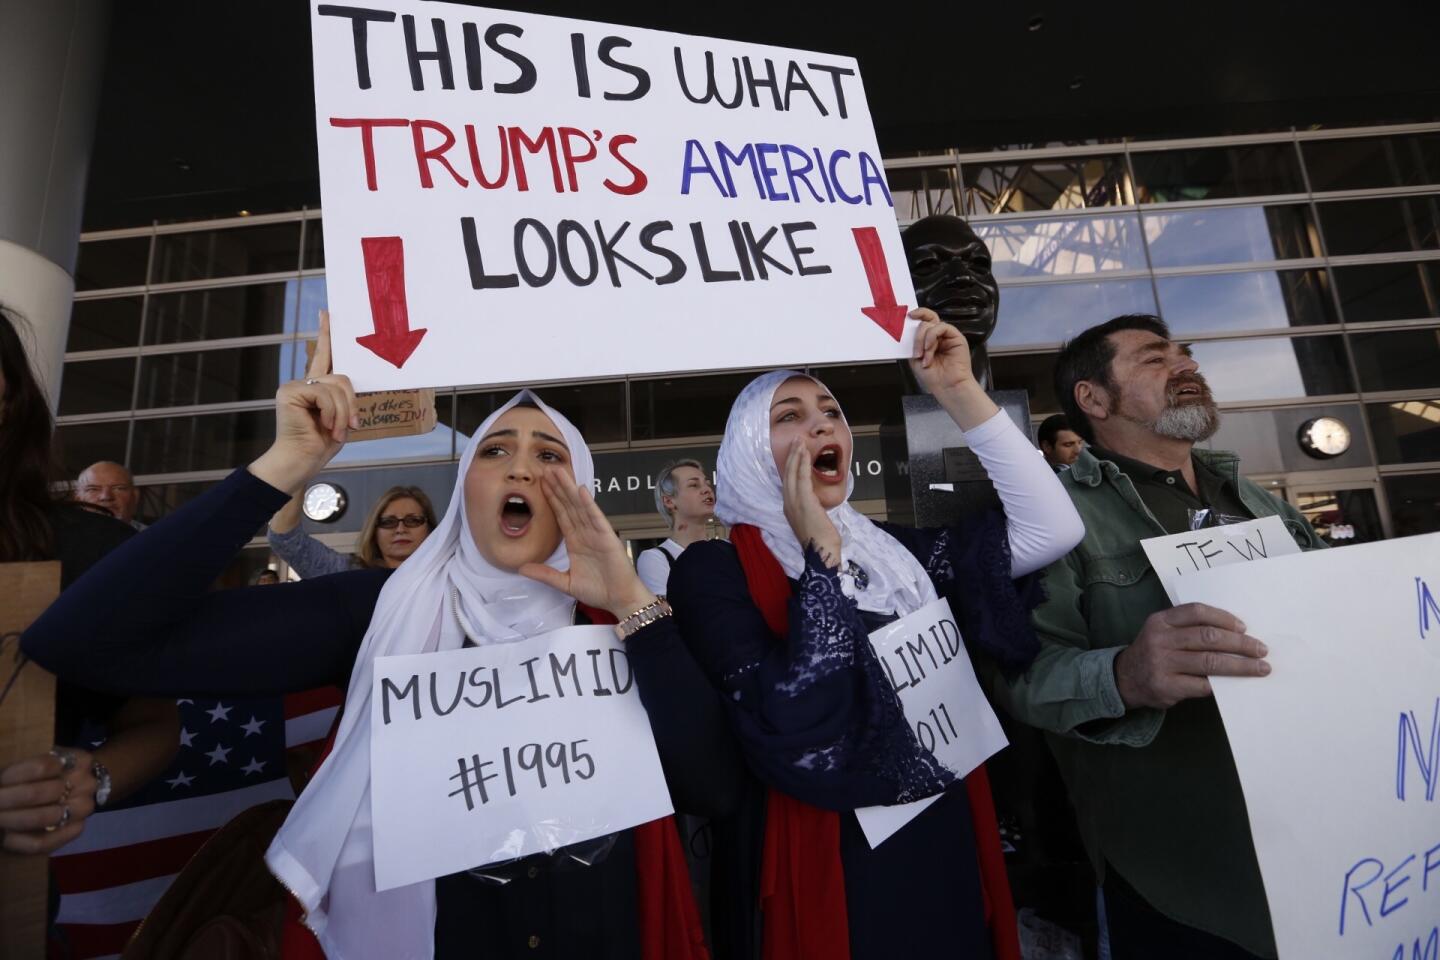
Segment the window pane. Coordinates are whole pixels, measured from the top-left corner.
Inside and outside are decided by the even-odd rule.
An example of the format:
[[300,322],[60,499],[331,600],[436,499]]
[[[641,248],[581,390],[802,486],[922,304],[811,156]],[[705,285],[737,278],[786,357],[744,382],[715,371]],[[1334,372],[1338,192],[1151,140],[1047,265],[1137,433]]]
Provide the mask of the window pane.
[[1337,256],[1433,249],[1440,248],[1440,196],[1433,195],[1421,197],[1401,197],[1318,203],[1319,215],[1329,254]]
[[200,495],[213,486],[217,481],[194,481],[182,483],[149,485],[140,487],[141,498],[136,513],[136,519],[143,523],[152,524]]
[[[1232,451],[1238,455],[1242,470],[1249,475],[1368,467],[1373,462],[1361,431],[1363,414],[1359,405],[1343,403],[1313,404],[1248,411],[1231,410],[1224,412],[1218,433],[1204,444],[1211,449]],[[1300,430],[1308,421],[1325,416],[1333,417],[1346,424],[1353,437],[1349,449],[1338,457],[1322,461],[1305,452],[1299,441]]]
[[73,306],[67,338],[66,351],[98,350],[134,346],[139,343],[143,298],[138,296],[107,299],[76,301]]
[[1156,278],[1163,317],[1177,334],[1237,330],[1256,330],[1336,323],[1336,318],[1325,272],[1317,270],[1238,273]]
[[1440,329],[1422,329],[1370,334],[1362,333],[1350,334],[1362,389],[1368,391],[1420,389],[1440,386]]
[[[590,384],[548,386],[537,391],[543,400],[573,422],[588,444],[626,441],[626,427],[624,411],[625,384],[622,380]],[[456,414],[460,448],[491,413],[510,399],[517,391],[511,390],[459,394]]]
[[1440,316],[1440,262],[1423,262],[1375,264],[1334,269],[1344,318],[1350,323],[1407,319],[1416,319]]
[[827,386],[840,404],[848,423],[854,426],[864,426],[904,422],[900,399],[907,391],[907,383],[897,360],[882,363],[814,368],[810,371]]
[[301,332],[319,332],[319,312],[328,308],[328,292],[325,277],[301,279],[298,286],[298,309],[296,313],[296,325]]
[[304,269],[324,268],[323,222],[321,218],[314,218],[305,221],[304,255],[303,264]]
[[282,344],[232,349],[144,356],[141,361],[138,409],[266,399],[273,396],[281,383],[290,379],[289,354],[282,354]]
[[1130,313],[1155,314],[1157,310],[1149,280],[1117,280],[1085,283],[1052,283],[1002,286],[997,330],[990,341],[994,346],[1061,342],[1092,326],[1102,323],[1118,315]]
[[1374,491],[1367,489],[1352,489],[1335,491],[1301,492],[1296,494],[1296,506],[1310,523],[1318,536],[1331,546],[1343,546],[1380,540],[1384,537]]
[[1440,183],[1440,134],[1426,134],[1373,138],[1304,141],[1302,147],[1312,189],[1318,192],[1325,191]]
[[991,358],[992,379],[995,390],[1026,390],[1029,394],[1031,414],[1047,414],[1060,412],[1060,406],[1054,390],[1053,378],[1055,364],[1058,354],[1054,353],[997,356]]
[[1265,400],[1348,393],[1353,391],[1341,336],[1198,342],[1192,345],[1193,354],[1218,401],[1229,402]]
[[934,214],[961,215],[956,206],[957,194],[955,186],[956,172],[953,166],[928,168],[904,168],[885,171],[893,200],[895,216],[902,222],[915,220]]
[[287,333],[293,328],[298,281],[282,282],[150,295],[145,337],[147,345]]
[[142,285],[146,282],[146,272],[149,256],[151,237],[144,237],[84,242],[79,246],[75,277],[76,290],[90,290]]
[[1292,144],[1264,144],[1158,152],[1136,152],[1131,155],[1139,201],[1143,203],[1185,201],[1253,196],[1302,193],[1306,190]]
[[1133,215],[1091,216],[1062,220],[978,223],[971,225],[991,252],[993,273],[999,279],[1032,276],[1051,276],[1087,274],[1111,270],[1145,270],[1146,264],[1144,250],[1140,239],[1138,219]]
[[1407,536],[1440,531],[1440,473],[1390,477],[1383,478],[1389,503],[1396,536]]
[[1270,206],[1222,207],[1161,213],[1148,210],[1144,215],[1145,231],[1153,266],[1160,267],[1263,261],[1320,256],[1309,210],[1306,205],[1278,205]]
[[1375,440],[1378,459],[1382,463],[1407,463],[1440,461],[1440,396],[1432,399],[1369,404],[1367,410]]
[[267,449],[274,437],[274,413],[271,409],[230,413],[157,419],[135,420],[132,468],[136,474],[164,473],[228,469],[251,462]]
[[299,270],[300,225],[298,221],[284,223],[179,234],[162,234],[156,237],[155,264],[152,282],[161,283]]
[[123,420],[102,423],[61,425],[56,428],[55,434],[60,457],[66,477],[73,479],[87,466],[101,460],[124,463],[129,423]]
[[1123,156],[1116,155],[1090,158],[1057,158],[1030,160],[1016,163],[962,164],[967,209],[973,214],[1050,210],[1121,205],[1128,202],[1125,190],[1126,181]]
[[743,387],[756,377],[755,373],[736,373],[714,376],[677,378],[631,381],[631,412],[634,440],[723,434],[731,405]]
[[124,410],[130,410],[134,386],[136,357],[126,357],[114,359],[67,362],[64,367],[59,408],[59,414],[63,416]]

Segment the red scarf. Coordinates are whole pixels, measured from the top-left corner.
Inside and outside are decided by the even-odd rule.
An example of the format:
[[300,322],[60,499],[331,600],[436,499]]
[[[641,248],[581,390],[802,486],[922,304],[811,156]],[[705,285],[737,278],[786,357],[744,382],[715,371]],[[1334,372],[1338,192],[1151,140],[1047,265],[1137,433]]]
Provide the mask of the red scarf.
[[[848,960],[850,953],[843,867],[840,852],[840,814],[811,806],[774,790],[769,790],[760,895],[764,915],[763,960]],[[986,916],[996,960],[1021,960],[1018,930],[988,777],[982,764],[965,778],[972,816]],[[788,635],[788,603],[792,590],[785,573],[753,525],[738,525],[730,529],[730,539],[737,549],[751,595],[773,633],[781,637]]]
[[[640,960],[710,960],[698,909],[694,900],[689,871],[675,819],[669,816],[632,828],[636,860],[637,907],[641,946]],[[287,908],[282,938],[282,960],[323,960],[324,954],[312,933],[302,924],[300,907],[293,898],[287,898]],[[580,604],[579,609],[593,624],[606,626],[617,622],[611,614]],[[341,717],[337,713],[325,747],[315,765],[316,770],[331,750]]]

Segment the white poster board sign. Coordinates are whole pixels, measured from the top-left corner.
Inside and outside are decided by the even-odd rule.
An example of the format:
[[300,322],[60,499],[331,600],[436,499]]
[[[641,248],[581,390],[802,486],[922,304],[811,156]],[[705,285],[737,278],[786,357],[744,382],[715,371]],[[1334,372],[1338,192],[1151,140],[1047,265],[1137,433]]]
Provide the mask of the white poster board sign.
[[1179,597],[1230,610],[1268,647],[1273,673],[1264,678],[1210,678],[1242,783],[1281,960],[1418,960],[1440,954],[1440,653],[1440,533],[1316,552],[1210,571],[1178,581]]
[[1260,519],[1142,540],[1141,544],[1150,563],[1160,579],[1172,604],[1179,603],[1176,584],[1180,578],[1219,567],[1300,553],[1300,549],[1279,516],[1271,516]]
[[312,1],[312,37],[328,295],[334,335],[334,365],[362,390],[513,383],[635,373],[808,364],[908,356],[915,322],[904,320],[913,292],[858,66],[853,58],[442,2],[383,0],[360,8]]
[[[895,689],[907,720],[913,725],[919,743],[959,777],[963,777],[1008,744],[1000,723],[979,685],[954,616],[947,600],[942,597],[869,635],[873,650]],[[939,794],[910,803],[857,809],[854,813],[871,847],[877,847],[939,798]]]
[[557,848],[632,827],[673,813],[651,730],[624,649],[608,626],[576,626],[523,641],[376,660],[372,704],[372,810],[377,888],[382,890]]

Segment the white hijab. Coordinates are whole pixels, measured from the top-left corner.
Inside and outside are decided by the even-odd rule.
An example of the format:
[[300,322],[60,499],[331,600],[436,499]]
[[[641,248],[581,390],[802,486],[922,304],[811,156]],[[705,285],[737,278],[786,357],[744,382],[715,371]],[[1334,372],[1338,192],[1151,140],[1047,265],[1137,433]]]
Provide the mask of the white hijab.
[[[717,460],[717,517],[727,525],[746,523],[759,528],[767,545],[790,579],[798,578],[804,567],[803,549],[784,515],[782,483],[770,444],[770,411],[777,388],[788,379],[799,377],[819,381],[793,370],[777,370],[758,377],[744,388],[732,406]],[[847,503],[855,482],[852,472],[847,476],[846,501],[827,512],[842,539],[841,583],[844,593],[856,601],[858,608],[880,614],[908,615],[936,598],[934,587],[923,567],[906,548]],[[862,590],[848,570],[852,560],[868,577],[868,585]]]
[[[389,578],[380,594],[350,677],[343,717],[331,752],[295,805],[266,854],[267,865],[307,912],[306,920],[330,960],[383,957],[387,960],[431,959],[436,905],[433,880],[377,893],[375,886],[370,798],[370,704],[374,658],[454,649],[462,645],[468,632],[475,643],[510,642],[572,624],[574,600],[529,578],[491,566],[480,554],[471,535],[464,507],[465,478],[478,446],[500,416],[523,401],[533,403],[550,418],[568,446],[575,479],[580,486],[593,485],[594,462],[581,434],[571,423],[529,391],[522,391],[491,415],[473,435],[459,463],[455,487],[446,515],[421,545]],[[564,541],[545,562],[561,570],[569,568]],[[468,625],[463,633],[452,610],[455,592]]]

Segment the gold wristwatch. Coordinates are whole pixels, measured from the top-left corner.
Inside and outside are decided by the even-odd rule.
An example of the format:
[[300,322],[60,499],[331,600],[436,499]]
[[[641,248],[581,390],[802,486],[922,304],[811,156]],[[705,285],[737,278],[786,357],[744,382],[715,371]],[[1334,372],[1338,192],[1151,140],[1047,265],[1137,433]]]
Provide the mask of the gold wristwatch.
[[618,622],[614,628],[617,637],[623,642],[641,629],[665,617],[672,615],[673,611],[665,597],[661,594],[652,602],[642,607]]

